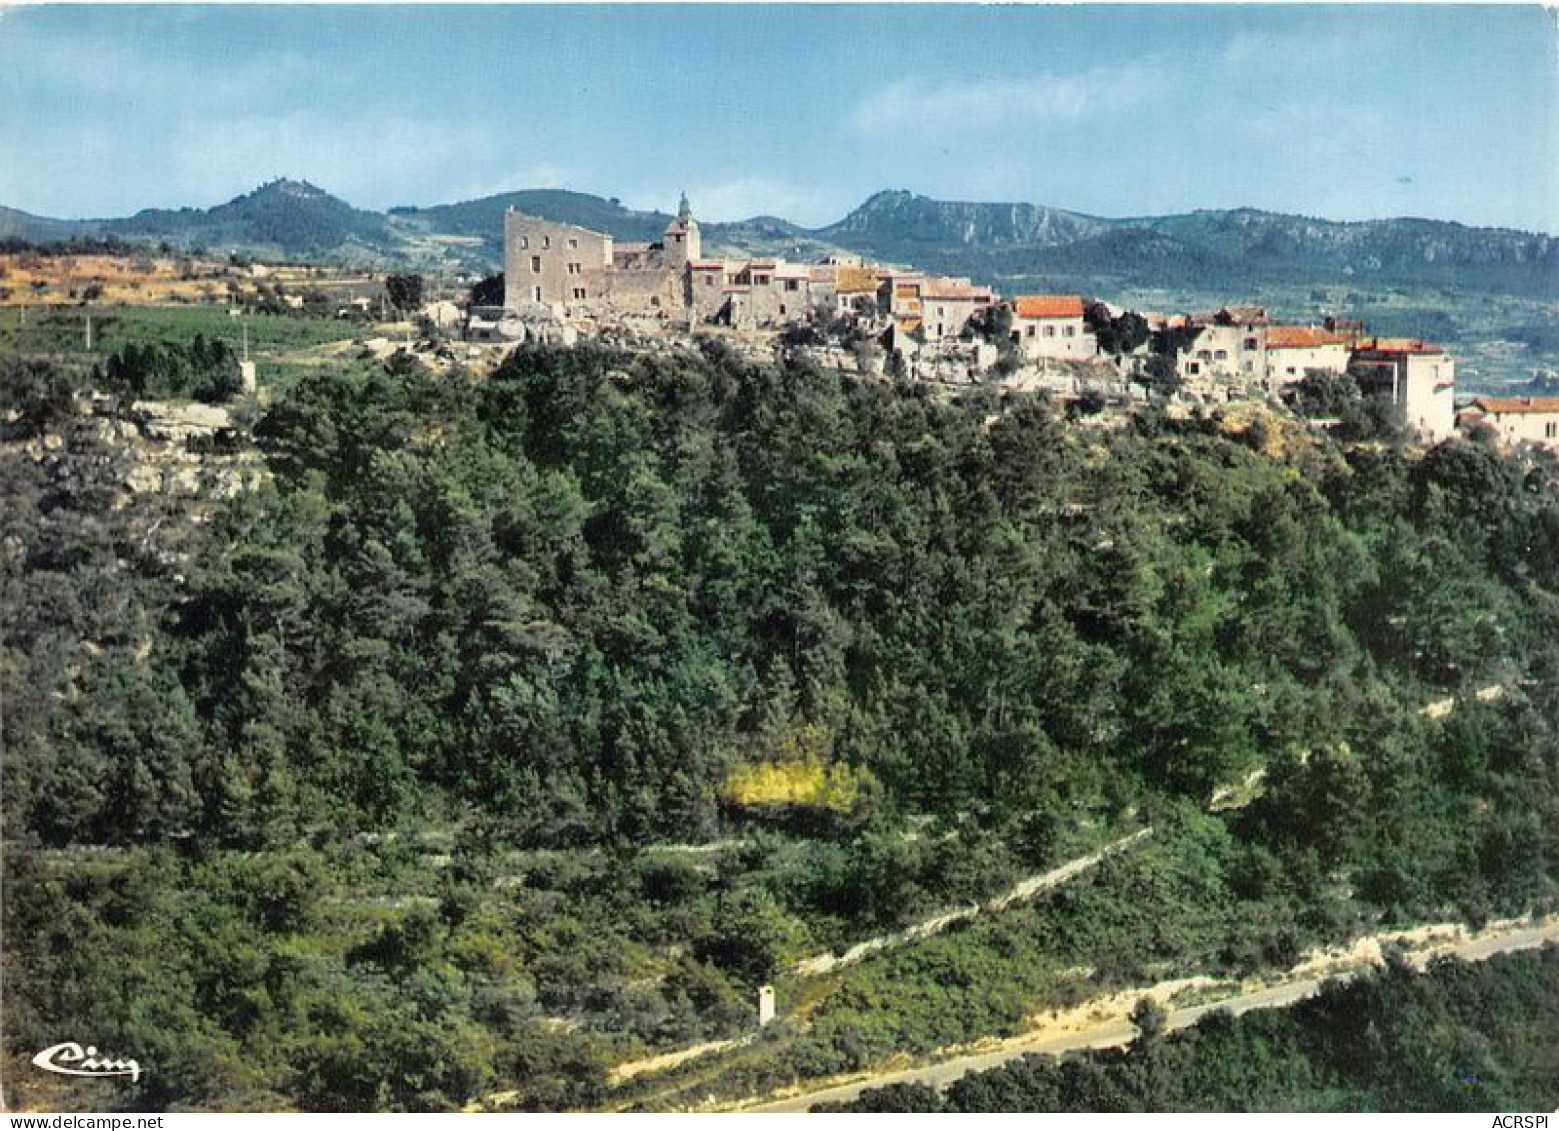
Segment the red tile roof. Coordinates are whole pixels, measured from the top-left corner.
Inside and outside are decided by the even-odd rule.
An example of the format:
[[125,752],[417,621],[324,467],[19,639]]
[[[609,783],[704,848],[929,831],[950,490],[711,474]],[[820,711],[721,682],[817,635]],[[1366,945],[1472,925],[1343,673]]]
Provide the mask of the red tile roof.
[[1527,397],[1505,398],[1483,397],[1475,399],[1472,405],[1486,413],[1505,415],[1510,414],[1559,414],[1559,397]]
[[1361,339],[1356,343],[1355,349],[1362,352],[1389,353],[1436,354],[1446,352],[1440,346],[1422,339],[1396,337],[1398,338],[1375,337]]
[[954,280],[936,280],[927,282],[922,289],[922,297],[926,299],[972,301],[990,301],[991,295],[987,289],[974,286],[968,283]]
[[1015,314],[1021,318],[1062,318],[1081,317],[1083,313],[1083,305],[1081,297],[1076,295],[1032,295],[1017,297],[1014,301]]
[[839,293],[875,293],[878,288],[878,279],[876,273],[868,268],[841,265],[838,270],[836,290]]
[[1321,328],[1296,326],[1271,326],[1267,332],[1267,349],[1308,349],[1331,345],[1344,345],[1349,341],[1347,337]]

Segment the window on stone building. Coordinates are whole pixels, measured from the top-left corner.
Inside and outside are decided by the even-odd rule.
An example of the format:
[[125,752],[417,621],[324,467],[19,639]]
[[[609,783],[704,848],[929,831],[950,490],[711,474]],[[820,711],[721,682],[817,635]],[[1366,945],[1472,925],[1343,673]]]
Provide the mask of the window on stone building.
[[542,246],[544,250],[550,248],[550,236],[544,236],[542,240]]
[[1215,351],[1215,359],[1221,361],[1228,360],[1228,351],[1224,349],[1219,349]]
[[529,241],[527,236],[521,236],[519,240],[519,245],[521,249],[528,249],[529,245]]
[[568,238],[568,247],[571,249],[577,249],[579,245],[578,238]]
[[1187,367],[1189,373],[1193,375],[1199,374],[1201,370],[1199,362],[1190,362]]
[[568,274],[573,275],[578,275],[582,273],[582,264],[575,262],[570,262],[567,267]]
[[1258,339],[1253,337],[1249,337],[1244,340],[1244,344],[1243,348],[1247,350],[1254,350],[1258,349]]
[[542,260],[540,256],[531,256],[531,267],[532,273],[537,274],[541,273],[542,269]]
[[795,279],[786,279],[785,289],[790,292],[794,292],[799,290],[799,281]]
[[587,296],[585,288],[577,287],[573,289],[573,298],[576,300],[584,300]]
[[1064,329],[1064,335],[1067,337],[1074,337],[1076,334],[1076,326],[1072,324],[1067,324]]
[[1553,422],[1549,422],[1545,424],[1545,438],[1550,439],[1559,438],[1559,423]]
[[706,275],[704,281],[706,286],[711,286],[715,285],[716,280],[713,275]]
[[1054,337],[1056,328],[1052,325],[1048,325],[1044,327],[1044,337]]

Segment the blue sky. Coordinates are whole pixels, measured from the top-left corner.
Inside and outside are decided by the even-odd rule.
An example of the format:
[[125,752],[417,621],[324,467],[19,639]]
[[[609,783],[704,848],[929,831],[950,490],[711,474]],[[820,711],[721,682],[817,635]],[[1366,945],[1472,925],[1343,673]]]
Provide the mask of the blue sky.
[[57,7],[0,9],[0,203],[58,217],[121,215],[148,206],[215,205],[276,175],[307,179],[363,207],[440,203],[524,187],[563,187],[618,197],[631,206],[671,208],[684,187],[707,220],[772,212],[809,225],[832,222],[878,188],[906,188],[947,199],[1029,201],[1115,217],[1245,205],[1343,219],[1414,215],[1559,232],[1559,39],[1554,13],[1535,7],[1033,7],[728,6],[364,7]]

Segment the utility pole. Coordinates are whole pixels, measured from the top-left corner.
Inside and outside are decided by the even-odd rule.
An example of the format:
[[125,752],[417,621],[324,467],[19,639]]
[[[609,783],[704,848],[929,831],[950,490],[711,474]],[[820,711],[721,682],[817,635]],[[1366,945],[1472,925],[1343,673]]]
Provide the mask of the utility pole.
[[247,325],[247,319],[241,323],[242,337],[242,359],[239,364],[240,391],[246,395],[252,396],[257,394],[257,370],[255,365],[250,359]]

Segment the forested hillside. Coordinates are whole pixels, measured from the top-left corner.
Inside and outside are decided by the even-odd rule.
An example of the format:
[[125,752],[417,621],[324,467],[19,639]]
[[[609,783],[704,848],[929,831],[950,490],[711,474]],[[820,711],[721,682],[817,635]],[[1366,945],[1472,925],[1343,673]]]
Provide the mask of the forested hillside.
[[[1162,830],[1150,848],[1018,918],[1027,934],[982,927],[812,989],[811,1014],[786,1019],[754,1081],[818,1074],[1016,1022],[1081,960],[1106,983],[1144,968],[1251,968],[1378,923],[1551,907],[1559,874],[1559,505],[1553,465],[1456,440],[1422,453],[1389,429],[1343,446],[1278,416],[1255,426],[1148,411],[1116,429],[1070,419],[1041,400],[974,390],[957,401],[794,364],[750,364],[709,343],[701,352],[519,349],[490,379],[355,362],[305,377],[251,424],[271,477],[261,489],[198,505],[123,488],[123,450],[65,407],[84,374],[6,363],[4,409],[20,414],[3,457],[6,1051],[13,1064],[72,1033],[154,1066],[141,1084],[23,1093],[52,1106],[452,1107],[496,1091],[522,1109],[607,1103],[610,1063],[745,1028],[753,989],[801,957],[963,900],[1146,822]],[[1206,814],[1212,793],[1262,769],[1265,791],[1246,808]]]
[[184,246],[197,245],[214,248],[268,249],[269,253],[314,258],[329,255],[355,261],[370,253],[391,253],[395,238],[380,213],[358,209],[307,182],[278,179],[211,209],[145,210],[125,219],[106,223],[105,230],[116,236],[172,239]]

